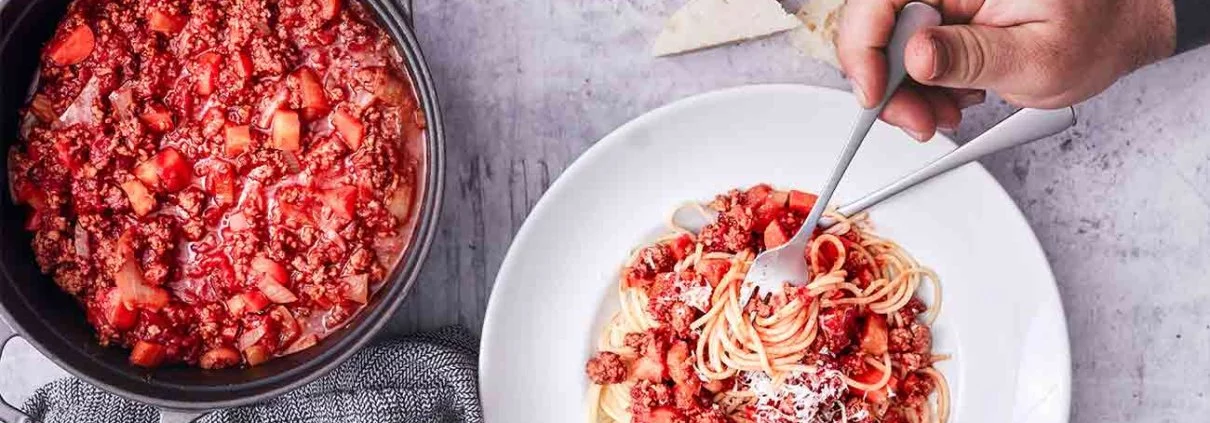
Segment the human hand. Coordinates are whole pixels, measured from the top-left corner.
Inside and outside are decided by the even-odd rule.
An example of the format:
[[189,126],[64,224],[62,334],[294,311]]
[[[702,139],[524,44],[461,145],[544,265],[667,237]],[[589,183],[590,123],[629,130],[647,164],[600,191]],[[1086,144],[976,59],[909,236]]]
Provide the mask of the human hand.
[[[906,83],[897,90],[880,116],[921,142],[932,137],[937,129],[954,130],[961,120],[961,109],[984,101],[985,90],[991,90],[1007,101],[1021,107],[1054,108],[1072,105],[1095,95],[1131,71],[1171,55],[1175,45],[1175,24],[1171,0],[924,0],[941,10],[945,25],[921,30],[907,42],[904,65],[915,84]],[[837,53],[862,107],[874,107],[885,88],[888,67],[882,50],[889,43],[896,14],[910,0],[847,0],[837,38]]]

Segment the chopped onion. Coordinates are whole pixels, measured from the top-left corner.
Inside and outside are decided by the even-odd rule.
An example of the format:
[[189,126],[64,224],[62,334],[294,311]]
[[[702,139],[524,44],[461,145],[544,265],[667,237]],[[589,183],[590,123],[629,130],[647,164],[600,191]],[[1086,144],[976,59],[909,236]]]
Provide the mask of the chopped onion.
[[79,94],[67,108],[52,127],[68,127],[78,124],[82,124],[90,126],[97,123],[94,111],[99,95],[99,80],[94,76],[86,84]]
[[302,168],[300,163],[296,156],[291,152],[286,151],[282,151],[283,161],[287,168],[290,173],[298,173]]
[[75,229],[74,244],[77,255],[81,258],[87,258],[91,255],[90,252],[89,237],[87,232],[82,225],[76,224]]
[[364,91],[358,90],[357,94],[353,99],[353,104],[358,111],[364,110],[373,104],[377,97],[371,92]]
[[113,92],[108,96],[110,103],[117,115],[122,120],[127,120],[134,117],[134,104],[132,91],[128,86],[124,86]]
[[262,112],[257,124],[259,127],[267,129],[269,128],[275,113],[286,101],[288,96],[288,90],[283,86],[278,89],[278,90],[273,97],[266,101],[265,106],[262,110]]
[[237,339],[237,345],[240,350],[245,350],[259,342],[266,334],[266,329],[264,325],[262,325],[252,329],[244,331]]

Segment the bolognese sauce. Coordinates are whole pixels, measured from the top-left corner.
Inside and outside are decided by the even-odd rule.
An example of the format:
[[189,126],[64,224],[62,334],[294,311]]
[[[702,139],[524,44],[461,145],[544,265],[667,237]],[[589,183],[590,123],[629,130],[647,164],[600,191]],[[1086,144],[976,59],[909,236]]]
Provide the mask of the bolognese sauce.
[[876,236],[866,215],[847,217],[827,212],[840,223],[826,230],[817,230],[804,256],[811,269],[808,283],[802,286],[784,285],[780,293],[742,303],[745,275],[756,254],[786,243],[801,226],[817,197],[795,190],[781,191],[764,184],[728,192],[705,206],[690,204],[713,221],[696,232],[672,225],[671,233],[634,251],[621,272],[618,288],[620,310],[607,325],[584,369],[592,384],[589,394],[589,422],[684,423],[878,423],[945,422],[948,414],[948,389],[944,378],[932,365],[948,356],[933,354],[930,325],[938,310],[917,298],[916,291],[931,281],[935,304],[941,297],[936,277],[893,242]]
[[10,190],[16,201],[31,208],[26,227],[33,235],[33,250],[39,268],[82,304],[101,344],[131,348],[131,363],[147,367],[178,363],[209,368],[251,366],[310,347],[351,318],[383,284],[410,237],[422,170],[424,118],[394,45],[363,9],[349,0],[75,0],[44,49],[36,87],[22,116],[21,141],[9,150]]

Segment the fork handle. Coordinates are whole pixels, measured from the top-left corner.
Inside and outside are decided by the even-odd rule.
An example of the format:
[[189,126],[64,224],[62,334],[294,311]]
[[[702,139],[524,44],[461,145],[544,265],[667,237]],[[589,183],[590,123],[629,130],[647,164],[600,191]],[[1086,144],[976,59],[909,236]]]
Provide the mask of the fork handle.
[[879,103],[873,108],[861,110],[851,130],[850,138],[824,188],[817,193],[818,197],[802,226],[787,244],[793,245],[805,245],[819,222],[834,192],[857,151],[886,104],[900,85],[908,77],[904,62],[906,45],[911,36],[922,29],[939,25],[941,21],[941,14],[930,5],[919,2],[913,2],[908,4],[899,12],[891,39],[885,51],[888,59],[888,77],[886,86]]
[[[1075,124],[1075,113],[1072,107],[1051,110],[1033,109],[1022,109],[1009,116],[979,136],[918,170],[888,185],[838,209],[839,215],[850,216],[933,177],[973,161],[986,155],[1053,135],[1067,129]],[[836,222],[826,219],[820,225],[827,228]]]

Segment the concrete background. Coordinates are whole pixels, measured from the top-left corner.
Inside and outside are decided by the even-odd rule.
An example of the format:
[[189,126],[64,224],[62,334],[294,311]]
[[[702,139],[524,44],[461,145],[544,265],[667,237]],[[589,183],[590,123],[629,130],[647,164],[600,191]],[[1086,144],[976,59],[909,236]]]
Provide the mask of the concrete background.
[[[1080,124],[1063,134],[982,161],[1024,211],[1044,247],[1058,281],[1070,328],[1074,371],[1072,422],[1203,422],[1210,413],[1210,253],[1210,94],[1210,47],[1138,71],[1099,96],[1077,107]],[[516,230],[544,190],[581,152],[612,129],[650,109],[693,94],[750,83],[798,83],[846,88],[840,72],[798,54],[786,35],[672,58],[650,58],[649,43],[681,0],[447,0],[415,0],[415,26],[435,78],[449,136],[446,206],[437,240],[417,288],[385,337],[457,323],[479,330],[494,275]],[[18,339],[8,346],[0,363],[0,391],[10,402],[20,402],[40,384],[64,374]],[[1013,109],[992,97],[987,103],[968,110],[956,138],[970,139]]]

